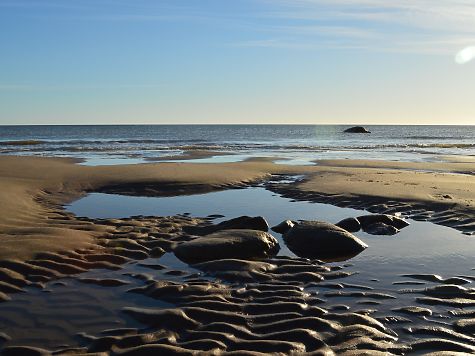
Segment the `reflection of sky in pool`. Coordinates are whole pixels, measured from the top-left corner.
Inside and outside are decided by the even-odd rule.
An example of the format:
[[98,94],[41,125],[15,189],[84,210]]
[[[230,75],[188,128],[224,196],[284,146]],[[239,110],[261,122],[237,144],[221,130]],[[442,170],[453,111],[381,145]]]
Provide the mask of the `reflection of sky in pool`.
[[103,156],[100,156],[96,157],[91,157],[87,158],[84,162],[81,162],[81,164],[90,166],[109,165],[133,164],[148,163],[141,158],[114,157]]

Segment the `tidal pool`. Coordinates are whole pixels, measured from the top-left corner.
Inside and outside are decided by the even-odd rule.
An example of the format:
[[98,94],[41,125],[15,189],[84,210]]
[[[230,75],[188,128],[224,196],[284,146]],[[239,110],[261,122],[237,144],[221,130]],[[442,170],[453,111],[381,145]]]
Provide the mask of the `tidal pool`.
[[[287,219],[296,220],[321,220],[335,223],[347,217],[354,217],[365,214],[364,211],[305,201],[297,201],[282,197],[262,187],[244,188],[194,195],[167,197],[140,197],[98,193],[93,193],[69,205],[68,210],[79,216],[85,216],[93,218],[117,218],[144,215],[168,216],[186,213],[199,218],[214,214],[222,214],[224,218],[215,220],[218,221],[244,215],[265,217],[271,226]],[[417,222],[409,219],[411,225],[403,229],[395,236],[375,236],[360,232],[355,234],[370,246],[350,261],[370,274],[381,278],[386,271],[391,274],[408,272],[449,274],[466,273],[473,267],[472,259],[475,254],[475,239],[456,230],[428,222]],[[293,255],[286,247],[280,235],[273,233],[281,243],[280,255]]]

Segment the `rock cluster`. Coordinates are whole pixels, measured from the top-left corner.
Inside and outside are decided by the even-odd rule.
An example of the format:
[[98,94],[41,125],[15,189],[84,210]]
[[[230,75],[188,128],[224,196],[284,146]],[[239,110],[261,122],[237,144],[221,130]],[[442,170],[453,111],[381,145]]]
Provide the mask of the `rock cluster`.
[[356,232],[362,229],[366,233],[374,235],[393,235],[398,233],[403,228],[409,225],[407,221],[397,216],[384,214],[373,214],[369,215],[365,215],[354,218],[348,218],[340,221],[336,225],[350,232]]

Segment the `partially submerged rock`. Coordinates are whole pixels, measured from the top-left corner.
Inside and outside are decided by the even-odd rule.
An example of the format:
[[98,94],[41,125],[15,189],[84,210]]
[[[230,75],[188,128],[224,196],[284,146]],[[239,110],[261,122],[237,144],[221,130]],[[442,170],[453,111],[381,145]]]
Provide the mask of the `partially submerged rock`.
[[296,222],[290,220],[286,220],[279,223],[279,224],[272,227],[271,226],[271,230],[277,233],[281,233],[282,234],[286,232],[293,227],[296,223]]
[[204,226],[200,227],[193,227],[195,226],[187,227],[185,230],[197,235],[207,235],[218,231],[225,230],[233,230],[240,229],[253,230],[257,230],[267,232],[269,228],[268,224],[264,217],[260,216],[253,217],[247,216],[242,216],[228,220],[223,221],[215,225]]
[[367,228],[369,226],[377,223],[381,223],[392,226],[398,229],[401,229],[409,225],[409,223],[403,219],[393,215],[379,214],[372,214],[368,215],[358,216],[357,218],[361,225],[363,229]]
[[324,260],[343,260],[356,255],[368,247],[365,243],[347,231],[335,225],[326,222],[316,221],[303,221],[293,227],[283,235],[285,241],[290,250],[300,257],[312,258],[316,258]]
[[214,260],[225,259],[253,259],[269,257],[275,255],[280,248],[278,241],[273,236],[266,232],[254,230],[246,230],[225,230],[194,239],[183,243],[177,246],[174,250],[175,255],[181,260],[188,263],[197,263]]
[[363,230],[367,233],[373,235],[393,235],[398,234],[400,230],[395,227],[391,225],[388,225],[384,223],[380,222],[366,226]]
[[355,127],[348,128],[343,131],[346,133],[371,133],[370,131],[365,128],[361,126],[353,126]]
[[243,229],[258,230],[266,232],[269,230],[268,224],[264,217],[260,216],[253,217],[247,216],[241,216],[239,217],[224,221],[216,225],[215,226],[217,230],[234,229]]
[[356,218],[350,217],[352,218],[347,218],[342,220],[335,224],[336,226],[340,227],[349,232],[356,232],[360,230],[361,229],[361,225],[360,221]]
[[336,226],[340,227],[349,232],[356,232],[362,229],[368,234],[377,235],[392,235],[397,234],[399,230],[409,225],[409,223],[402,219],[396,216],[383,214],[371,214],[357,217],[358,218],[346,218],[337,223]]

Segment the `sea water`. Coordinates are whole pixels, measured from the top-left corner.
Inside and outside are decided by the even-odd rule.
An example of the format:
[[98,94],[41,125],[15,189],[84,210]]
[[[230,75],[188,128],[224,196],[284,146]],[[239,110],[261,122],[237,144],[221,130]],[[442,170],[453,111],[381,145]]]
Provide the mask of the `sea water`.
[[[371,125],[366,127],[372,132],[368,134],[350,134],[343,131],[350,125],[95,125],[87,125],[45,126],[0,126],[0,154],[9,154],[72,157],[85,159],[87,164],[108,164],[139,163],[178,155],[187,150],[207,150],[220,153],[213,157],[199,160],[197,162],[230,162],[256,156],[271,156],[289,159],[286,163],[305,164],[320,159],[358,158],[415,161],[431,161],[438,160],[440,155],[454,155],[475,156],[475,126],[425,126]],[[239,159],[234,156],[239,153]]]

